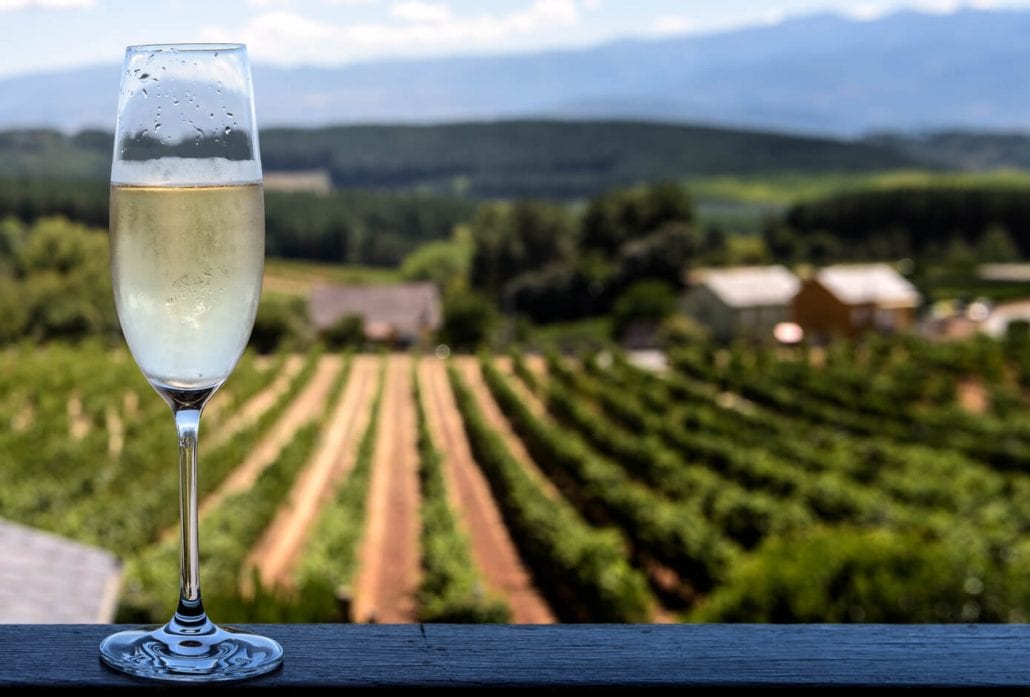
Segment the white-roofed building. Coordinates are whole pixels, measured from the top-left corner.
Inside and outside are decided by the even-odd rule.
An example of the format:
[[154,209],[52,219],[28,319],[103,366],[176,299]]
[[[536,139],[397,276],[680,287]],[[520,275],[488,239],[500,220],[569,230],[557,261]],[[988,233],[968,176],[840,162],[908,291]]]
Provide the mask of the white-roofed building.
[[852,338],[870,330],[886,332],[905,331],[915,324],[917,309],[921,301],[920,295],[914,286],[889,265],[875,264],[830,266],[822,269],[813,276],[803,281],[793,303],[794,320],[805,330],[806,335],[827,338],[835,335]]
[[683,308],[686,313],[710,329],[715,338],[725,341],[740,337],[771,339],[774,325],[791,320],[791,303],[800,286],[800,280],[784,266],[775,266],[697,269],[688,275],[689,289],[684,297]]

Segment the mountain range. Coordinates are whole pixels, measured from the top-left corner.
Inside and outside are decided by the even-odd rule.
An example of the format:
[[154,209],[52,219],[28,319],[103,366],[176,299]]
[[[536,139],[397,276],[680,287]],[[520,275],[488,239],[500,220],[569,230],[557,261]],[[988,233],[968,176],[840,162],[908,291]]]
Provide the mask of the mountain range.
[[[1002,131],[1030,131],[1030,90],[1024,88],[1030,57],[1030,10],[962,10],[944,15],[904,11],[866,22],[831,14],[808,15],[769,25],[705,35],[646,40],[623,40],[582,49],[499,56],[461,56],[435,59],[379,61],[328,68],[285,68],[255,65],[254,76],[258,118],[265,125],[306,127],[350,123],[432,123],[513,118],[628,119],[705,123],[843,137],[890,131],[914,132],[947,129]],[[0,128],[47,126],[72,131],[87,127],[111,128],[114,117],[119,66],[100,66],[47,74],[24,75],[0,79]]]

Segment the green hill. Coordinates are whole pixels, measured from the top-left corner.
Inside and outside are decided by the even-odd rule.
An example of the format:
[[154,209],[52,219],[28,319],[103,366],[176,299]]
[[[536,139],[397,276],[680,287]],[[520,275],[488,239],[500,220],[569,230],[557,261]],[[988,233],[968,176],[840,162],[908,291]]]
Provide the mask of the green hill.
[[[769,172],[865,172],[921,165],[921,161],[889,145],[710,127],[626,121],[546,121],[541,120],[464,123],[425,126],[395,125],[338,126],[319,129],[266,129],[260,136],[265,171],[325,169],[338,188],[414,189],[479,198],[508,197],[579,198],[618,186],[656,180],[728,174],[757,174]],[[70,137],[51,130],[0,132],[0,178],[107,178],[112,147],[111,135],[90,130]]]

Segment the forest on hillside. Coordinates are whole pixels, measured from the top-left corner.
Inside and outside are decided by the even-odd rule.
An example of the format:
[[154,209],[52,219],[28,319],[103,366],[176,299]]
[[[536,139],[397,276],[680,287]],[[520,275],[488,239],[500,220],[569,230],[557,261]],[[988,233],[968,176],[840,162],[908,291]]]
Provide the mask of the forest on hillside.
[[[921,161],[892,146],[794,135],[675,124],[622,121],[502,121],[421,126],[378,125],[333,127],[318,129],[265,129],[260,134],[264,170],[328,170],[335,187],[383,190],[422,190],[477,199],[527,197],[570,199],[597,194],[609,188],[665,179],[717,174],[792,171],[812,172],[827,171],[864,172],[920,165]],[[88,131],[69,135],[50,130],[0,131],[0,178],[108,179],[113,142],[111,133]]]

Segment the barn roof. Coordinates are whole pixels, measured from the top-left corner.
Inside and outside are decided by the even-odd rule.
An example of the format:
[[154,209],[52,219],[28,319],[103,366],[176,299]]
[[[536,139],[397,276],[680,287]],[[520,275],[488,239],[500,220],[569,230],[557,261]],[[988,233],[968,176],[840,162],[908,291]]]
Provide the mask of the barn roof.
[[8,521],[0,520],[0,547],[3,551],[3,562],[0,566],[0,623],[110,623],[114,618],[121,575],[120,563],[111,553],[45,532]]
[[845,265],[825,267],[818,272],[816,277],[820,284],[846,304],[873,304],[892,307],[915,307],[919,303],[920,295],[913,285],[890,266],[886,264],[866,264],[864,265]]
[[789,304],[799,289],[800,282],[794,274],[782,265],[756,267],[737,267],[717,269],[699,269],[691,273],[691,280],[706,286],[727,305],[733,307],[744,307],[782,305]]
[[331,327],[348,315],[359,315],[363,317],[366,331],[388,327],[399,336],[418,337],[423,331],[438,329],[442,316],[439,291],[434,283],[424,283],[361,285],[326,285],[316,286],[312,289],[310,299],[310,313],[312,321],[318,329],[326,329]]

